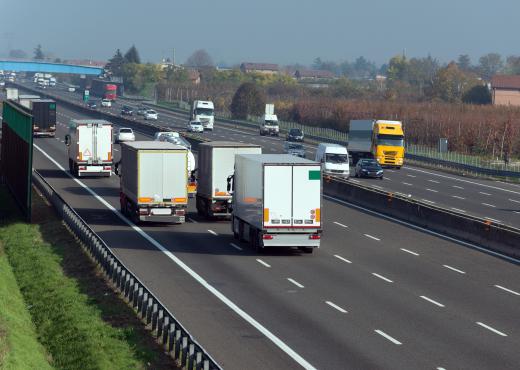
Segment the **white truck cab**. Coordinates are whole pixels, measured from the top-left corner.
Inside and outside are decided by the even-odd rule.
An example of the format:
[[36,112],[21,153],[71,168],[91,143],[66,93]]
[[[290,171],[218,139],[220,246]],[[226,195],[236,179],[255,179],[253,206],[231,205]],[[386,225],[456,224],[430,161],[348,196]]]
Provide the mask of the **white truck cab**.
[[279,125],[277,116],[274,112],[274,104],[266,104],[265,113],[262,118],[260,125],[260,136],[268,135],[279,136]]
[[324,174],[329,175],[341,176],[347,178],[350,176],[349,158],[347,148],[338,144],[326,143],[319,143],[316,153],[315,161],[322,163],[322,169]]
[[195,100],[192,107],[191,118],[192,121],[199,121],[202,123],[204,130],[213,130],[214,126],[214,105],[212,101]]

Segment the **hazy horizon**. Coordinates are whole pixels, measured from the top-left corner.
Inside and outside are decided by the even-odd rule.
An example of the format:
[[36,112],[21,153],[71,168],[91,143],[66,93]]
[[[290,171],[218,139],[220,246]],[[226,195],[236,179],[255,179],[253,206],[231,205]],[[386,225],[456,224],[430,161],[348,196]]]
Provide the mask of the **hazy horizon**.
[[70,1],[56,0],[52,2],[3,0],[4,16],[0,25],[0,53],[6,56],[10,49],[22,49],[32,58],[34,46],[41,44],[44,51],[63,59],[81,59],[108,60],[119,47],[124,52],[135,43],[143,61],[157,62],[164,58],[171,58],[175,47],[176,62],[184,62],[195,49],[206,49],[216,63],[237,64],[244,61],[310,65],[315,58],[334,61],[353,60],[360,55],[379,64],[387,62],[392,56],[404,53],[410,57],[421,57],[429,54],[443,62],[454,60],[461,54],[469,54],[474,64],[482,54],[497,52],[504,56],[519,54],[514,26],[520,7],[520,1],[498,0],[492,3],[481,0],[439,0],[435,3],[406,0],[368,0],[363,3],[333,0],[308,0],[277,2],[270,0],[251,4],[236,0],[224,0],[220,2],[201,0],[195,3],[174,3],[162,0],[150,0],[143,4],[135,0],[106,2],[95,0],[79,4]]

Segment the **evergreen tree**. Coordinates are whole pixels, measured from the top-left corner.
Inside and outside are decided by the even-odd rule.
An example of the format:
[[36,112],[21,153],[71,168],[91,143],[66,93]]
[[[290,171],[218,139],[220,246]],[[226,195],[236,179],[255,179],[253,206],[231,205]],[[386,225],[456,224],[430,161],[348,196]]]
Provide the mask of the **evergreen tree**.
[[125,54],[124,56],[124,60],[126,63],[130,63],[141,64],[141,62],[139,54],[135,45],[132,45],[129,49]]
[[115,76],[122,76],[123,68],[124,63],[125,65],[125,60],[119,48],[117,50],[113,57],[110,59],[105,67],[105,69],[109,71]]
[[41,44],[38,44],[36,48],[34,50],[34,59],[37,60],[44,60],[44,53],[43,53]]

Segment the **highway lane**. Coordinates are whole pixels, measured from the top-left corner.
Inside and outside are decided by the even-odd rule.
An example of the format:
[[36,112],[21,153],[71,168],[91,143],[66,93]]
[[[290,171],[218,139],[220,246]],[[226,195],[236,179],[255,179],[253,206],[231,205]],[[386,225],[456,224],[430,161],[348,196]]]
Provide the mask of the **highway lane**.
[[[520,228],[520,189],[518,185],[483,179],[474,179],[427,169],[410,166],[406,166],[399,170],[386,169],[384,182],[371,179],[351,179],[353,181],[388,191],[399,193],[438,206],[446,208],[454,212],[485,218],[492,222],[504,224]],[[283,152],[283,138],[267,137],[262,137],[254,130],[243,127],[236,127],[230,124],[217,121],[214,132],[208,132],[203,135],[213,140],[229,140],[254,143],[262,146],[265,153],[276,153]],[[187,122],[187,115],[158,108],[159,118],[157,123],[173,129],[184,130]],[[82,97],[77,93],[72,93],[62,90],[50,90],[46,92],[56,93],[67,98],[79,101]],[[112,108],[102,108],[117,114],[123,104],[135,107],[136,103],[125,101],[115,103]],[[315,154],[315,146],[306,143],[307,157],[313,159]]]
[[[145,230],[251,315],[268,327],[312,364],[320,368],[352,367],[357,368],[497,368],[512,368],[518,363],[519,323],[518,303],[520,287],[518,269],[509,263],[455,244],[326,200],[324,205],[325,231],[322,248],[312,257],[286,251],[270,251],[267,255],[256,256],[245,245],[233,242],[227,222],[207,222],[197,217],[191,205],[190,216],[195,222],[169,227],[145,226]],[[172,309],[204,345],[219,335],[217,327],[198,324],[211,322],[215,312],[197,312],[194,319],[193,308],[202,306],[195,302],[216,303],[194,286],[182,290],[175,282],[191,280],[145,242],[136,242],[137,237],[124,225],[114,225],[113,216],[68,178],[64,178],[47,159],[35,152],[35,165],[48,172],[47,177],[109,243],[131,268],[136,270]],[[256,361],[247,368],[261,368],[263,357],[274,368],[295,366],[260,336],[227,312],[229,317],[218,316],[217,321],[224,327],[238,328],[216,347],[208,348],[211,353],[228,361],[229,348],[245,347]],[[83,180],[117,209],[118,205],[117,178]],[[66,166],[64,146],[59,140],[38,139],[36,143]],[[80,115],[60,109],[60,122]],[[231,366],[245,364],[234,358]],[[227,311],[215,304],[217,312]],[[503,337],[490,329],[508,335]],[[184,305],[177,304],[179,296]],[[243,330],[249,334],[238,335]]]

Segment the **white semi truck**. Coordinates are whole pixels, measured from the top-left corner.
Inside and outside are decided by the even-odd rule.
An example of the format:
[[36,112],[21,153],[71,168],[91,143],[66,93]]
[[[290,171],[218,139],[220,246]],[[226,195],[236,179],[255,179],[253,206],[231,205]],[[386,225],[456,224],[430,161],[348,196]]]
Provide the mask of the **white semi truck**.
[[249,242],[259,252],[266,247],[297,247],[307,253],[312,253],[314,249],[319,247],[322,229],[322,180],[320,164],[306,159],[286,154],[247,154],[235,156],[235,171],[227,186],[233,190],[232,230],[235,238]]
[[184,147],[167,142],[151,141],[138,141],[134,142],[126,142],[121,145],[121,160],[116,166],[116,174],[120,176],[120,198],[121,212],[129,217],[135,222],[147,221],[152,222],[177,223],[184,223],[188,201],[187,184],[187,154],[188,150]]
[[198,149],[198,165],[196,170],[198,178],[196,200],[196,206],[199,214],[208,217],[225,217],[227,218],[231,216],[231,204],[232,196],[230,191],[227,191],[227,181],[229,176],[233,175],[235,164],[235,156],[238,154],[261,154],[263,149],[258,145],[237,142],[217,141],[213,141],[199,144]]
[[110,122],[103,120],[98,120],[85,119],[81,120],[71,120],[69,124],[69,129],[68,133],[65,137],[65,143],[68,147],[69,165],[69,169],[71,173],[79,177],[86,176],[111,176],[113,160],[112,149],[113,128]]
[[213,130],[214,126],[214,105],[212,101],[195,100],[192,106],[191,117],[191,121],[199,121],[202,123],[204,130]]

